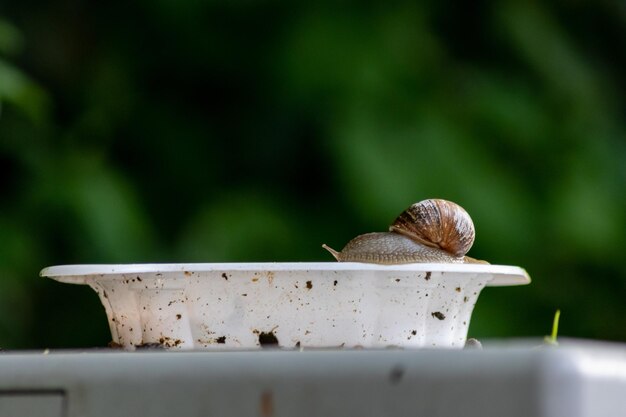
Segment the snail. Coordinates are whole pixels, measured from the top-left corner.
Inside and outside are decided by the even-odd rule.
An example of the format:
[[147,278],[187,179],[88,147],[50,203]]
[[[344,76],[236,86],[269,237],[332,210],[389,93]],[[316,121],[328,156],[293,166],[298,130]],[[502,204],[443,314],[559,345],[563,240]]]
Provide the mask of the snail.
[[468,213],[460,206],[450,201],[439,199],[429,199],[415,203],[401,213],[389,228],[388,232],[369,233],[360,235],[348,242],[341,251],[336,251],[325,244],[321,246],[327,250],[340,262],[360,262],[390,265],[412,263],[488,263],[465,256],[474,242],[475,232],[473,223]]

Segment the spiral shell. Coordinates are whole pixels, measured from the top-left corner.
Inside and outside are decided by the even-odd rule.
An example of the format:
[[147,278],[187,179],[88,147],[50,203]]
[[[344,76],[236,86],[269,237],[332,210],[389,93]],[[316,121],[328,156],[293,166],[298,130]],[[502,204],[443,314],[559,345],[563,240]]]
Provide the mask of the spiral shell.
[[463,257],[469,250],[473,244],[475,236],[475,231],[473,223],[468,213],[460,206],[450,201],[439,199],[429,199],[413,204],[399,215],[390,227],[390,231],[405,235],[427,246],[439,248],[456,257]]

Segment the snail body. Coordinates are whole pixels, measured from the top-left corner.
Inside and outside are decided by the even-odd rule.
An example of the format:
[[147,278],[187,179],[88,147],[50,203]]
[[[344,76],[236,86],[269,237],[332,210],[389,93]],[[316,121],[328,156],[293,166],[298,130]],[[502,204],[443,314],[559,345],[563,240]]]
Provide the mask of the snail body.
[[486,263],[466,256],[474,241],[475,235],[473,222],[465,210],[453,202],[437,199],[430,199],[413,204],[399,215],[389,228],[389,232],[368,233],[355,237],[339,252],[325,245],[321,245],[327,250],[340,262],[356,262],[373,263],[387,265],[413,263]]
[[382,264],[387,265],[396,264],[429,262],[436,263],[464,263],[463,257],[455,257],[442,250],[421,244],[402,234],[390,232],[380,232],[360,235],[348,242],[341,252],[337,252],[324,245],[339,262],[358,262]]

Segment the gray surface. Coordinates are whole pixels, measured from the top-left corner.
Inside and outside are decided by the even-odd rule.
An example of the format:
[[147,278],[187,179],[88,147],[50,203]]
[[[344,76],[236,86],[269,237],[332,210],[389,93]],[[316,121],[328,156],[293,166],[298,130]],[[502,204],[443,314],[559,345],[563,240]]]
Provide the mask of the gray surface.
[[61,417],[65,415],[64,396],[63,392],[42,392],[22,391],[20,392],[0,392],[0,417],[14,417],[23,416],[46,417]]
[[[583,417],[626,416],[626,350],[625,346],[571,342],[558,348],[535,348],[523,345],[487,347],[483,350],[450,351],[446,350],[315,351],[193,352],[166,352],[156,351],[126,352],[108,351],[40,353],[0,353],[0,417],[11,415],[48,416],[241,416],[441,416],[489,417],[494,416]],[[33,403],[26,401],[31,394]]]

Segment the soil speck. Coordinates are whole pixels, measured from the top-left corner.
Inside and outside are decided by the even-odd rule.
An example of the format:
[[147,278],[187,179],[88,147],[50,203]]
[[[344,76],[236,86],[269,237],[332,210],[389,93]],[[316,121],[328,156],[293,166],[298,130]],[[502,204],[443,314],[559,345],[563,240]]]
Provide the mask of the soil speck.
[[427,281],[431,279],[431,272],[429,272],[431,271],[427,272],[425,276],[425,280]]
[[179,321],[182,317],[182,315],[180,314],[176,314],[177,321],[178,319]]
[[277,338],[273,332],[274,331],[269,331],[271,332],[260,332],[258,337],[259,343],[262,347],[278,347],[279,343]]
[[135,348],[139,350],[140,349],[164,349],[164,348],[163,344],[159,343],[143,343],[141,344],[135,345]]
[[226,338],[225,336],[220,336],[222,337],[219,337],[215,339],[216,343],[221,344],[225,344]]
[[228,277],[226,273],[222,273],[221,275],[223,279],[228,280]]
[[313,284],[312,286],[312,281],[307,281],[306,284],[306,288],[310,290],[311,288],[312,290]]
[[444,314],[438,311],[432,313],[432,316],[438,319],[439,320],[444,320],[446,318]]

